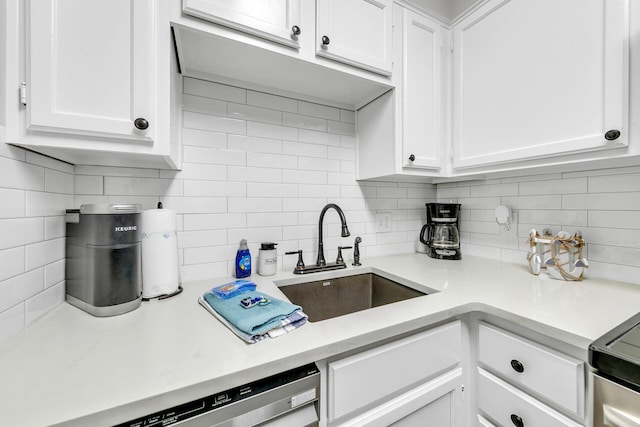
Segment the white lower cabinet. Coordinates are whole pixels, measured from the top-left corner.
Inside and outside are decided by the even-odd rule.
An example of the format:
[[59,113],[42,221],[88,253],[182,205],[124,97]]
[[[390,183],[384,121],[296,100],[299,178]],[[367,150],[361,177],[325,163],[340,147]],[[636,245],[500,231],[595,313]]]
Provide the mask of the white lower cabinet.
[[462,329],[459,320],[337,360],[329,361],[326,366],[327,387],[326,404],[328,426],[386,426],[390,425],[409,426],[418,425],[415,420],[426,415],[435,422],[430,425],[454,426],[455,414],[461,412],[461,389],[463,374],[461,365],[462,351]]
[[486,420],[501,425],[534,427],[575,426],[583,425],[585,418],[585,379],[586,371],[584,362],[561,352],[492,325],[480,321],[478,328],[478,343],[477,354],[478,376],[477,387],[478,411]]
[[504,381],[480,368],[478,372],[479,377],[478,384],[478,406],[480,412],[496,422],[499,426],[534,427],[577,427],[582,426],[566,417]]

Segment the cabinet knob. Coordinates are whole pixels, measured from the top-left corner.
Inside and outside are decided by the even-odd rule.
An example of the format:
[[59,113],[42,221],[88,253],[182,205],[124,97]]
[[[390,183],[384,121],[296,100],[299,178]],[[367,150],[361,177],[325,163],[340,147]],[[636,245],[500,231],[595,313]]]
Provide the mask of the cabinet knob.
[[299,26],[295,25],[293,25],[291,31],[293,36],[297,36],[301,34],[301,30]]
[[519,361],[514,359],[510,361],[511,366],[516,372],[520,373],[524,372],[524,365]]
[[412,162],[415,161],[415,155],[413,154],[411,154],[408,159]]
[[618,130],[613,129],[608,131],[604,135],[606,140],[611,141],[618,139],[622,133]]
[[519,416],[515,414],[511,414],[510,417],[513,424],[517,427],[524,427],[524,423],[522,418]]
[[149,125],[149,123],[146,119],[142,118],[137,118],[134,120],[134,124],[136,128],[140,130],[144,130],[148,129]]
[[325,46],[330,44],[330,40],[328,36],[324,35],[321,40],[322,40],[322,44],[325,45]]

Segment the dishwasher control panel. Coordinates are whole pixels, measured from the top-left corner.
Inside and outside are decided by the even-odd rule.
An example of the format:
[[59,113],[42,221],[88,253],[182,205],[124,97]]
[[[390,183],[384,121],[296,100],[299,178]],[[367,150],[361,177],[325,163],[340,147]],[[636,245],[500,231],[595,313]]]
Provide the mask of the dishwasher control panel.
[[[287,411],[301,404],[318,400],[319,379],[320,373],[315,364],[310,364],[297,368],[218,393],[211,395],[117,425],[114,427],[161,427],[174,425],[190,419],[219,411],[239,402],[249,401],[253,397],[273,392],[273,403],[283,398],[289,402]],[[301,401],[300,387],[306,390],[301,393],[307,396]],[[290,388],[290,395],[283,395],[282,392]],[[225,415],[223,417],[243,415]],[[261,399],[262,406],[265,399]],[[245,407],[242,412],[246,411]]]

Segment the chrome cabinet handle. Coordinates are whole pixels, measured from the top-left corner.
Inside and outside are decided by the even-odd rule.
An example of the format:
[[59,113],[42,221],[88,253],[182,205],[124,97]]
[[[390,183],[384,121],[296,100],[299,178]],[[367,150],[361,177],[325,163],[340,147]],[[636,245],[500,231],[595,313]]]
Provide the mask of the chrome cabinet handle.
[[324,35],[323,34],[321,41],[322,39],[322,44],[326,46],[330,44],[330,40],[328,36]]
[[299,26],[295,25],[293,25],[291,31],[293,36],[297,36],[301,34],[301,30]]
[[134,124],[136,128],[140,130],[144,130],[148,129],[149,125],[149,123],[146,119],[142,118],[137,118],[134,120]]

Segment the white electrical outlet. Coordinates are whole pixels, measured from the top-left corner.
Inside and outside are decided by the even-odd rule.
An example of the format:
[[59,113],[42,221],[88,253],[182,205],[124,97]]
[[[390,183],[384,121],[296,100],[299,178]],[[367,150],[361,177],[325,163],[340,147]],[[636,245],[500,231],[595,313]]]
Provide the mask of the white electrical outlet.
[[391,212],[376,212],[376,232],[392,232],[392,218]]

